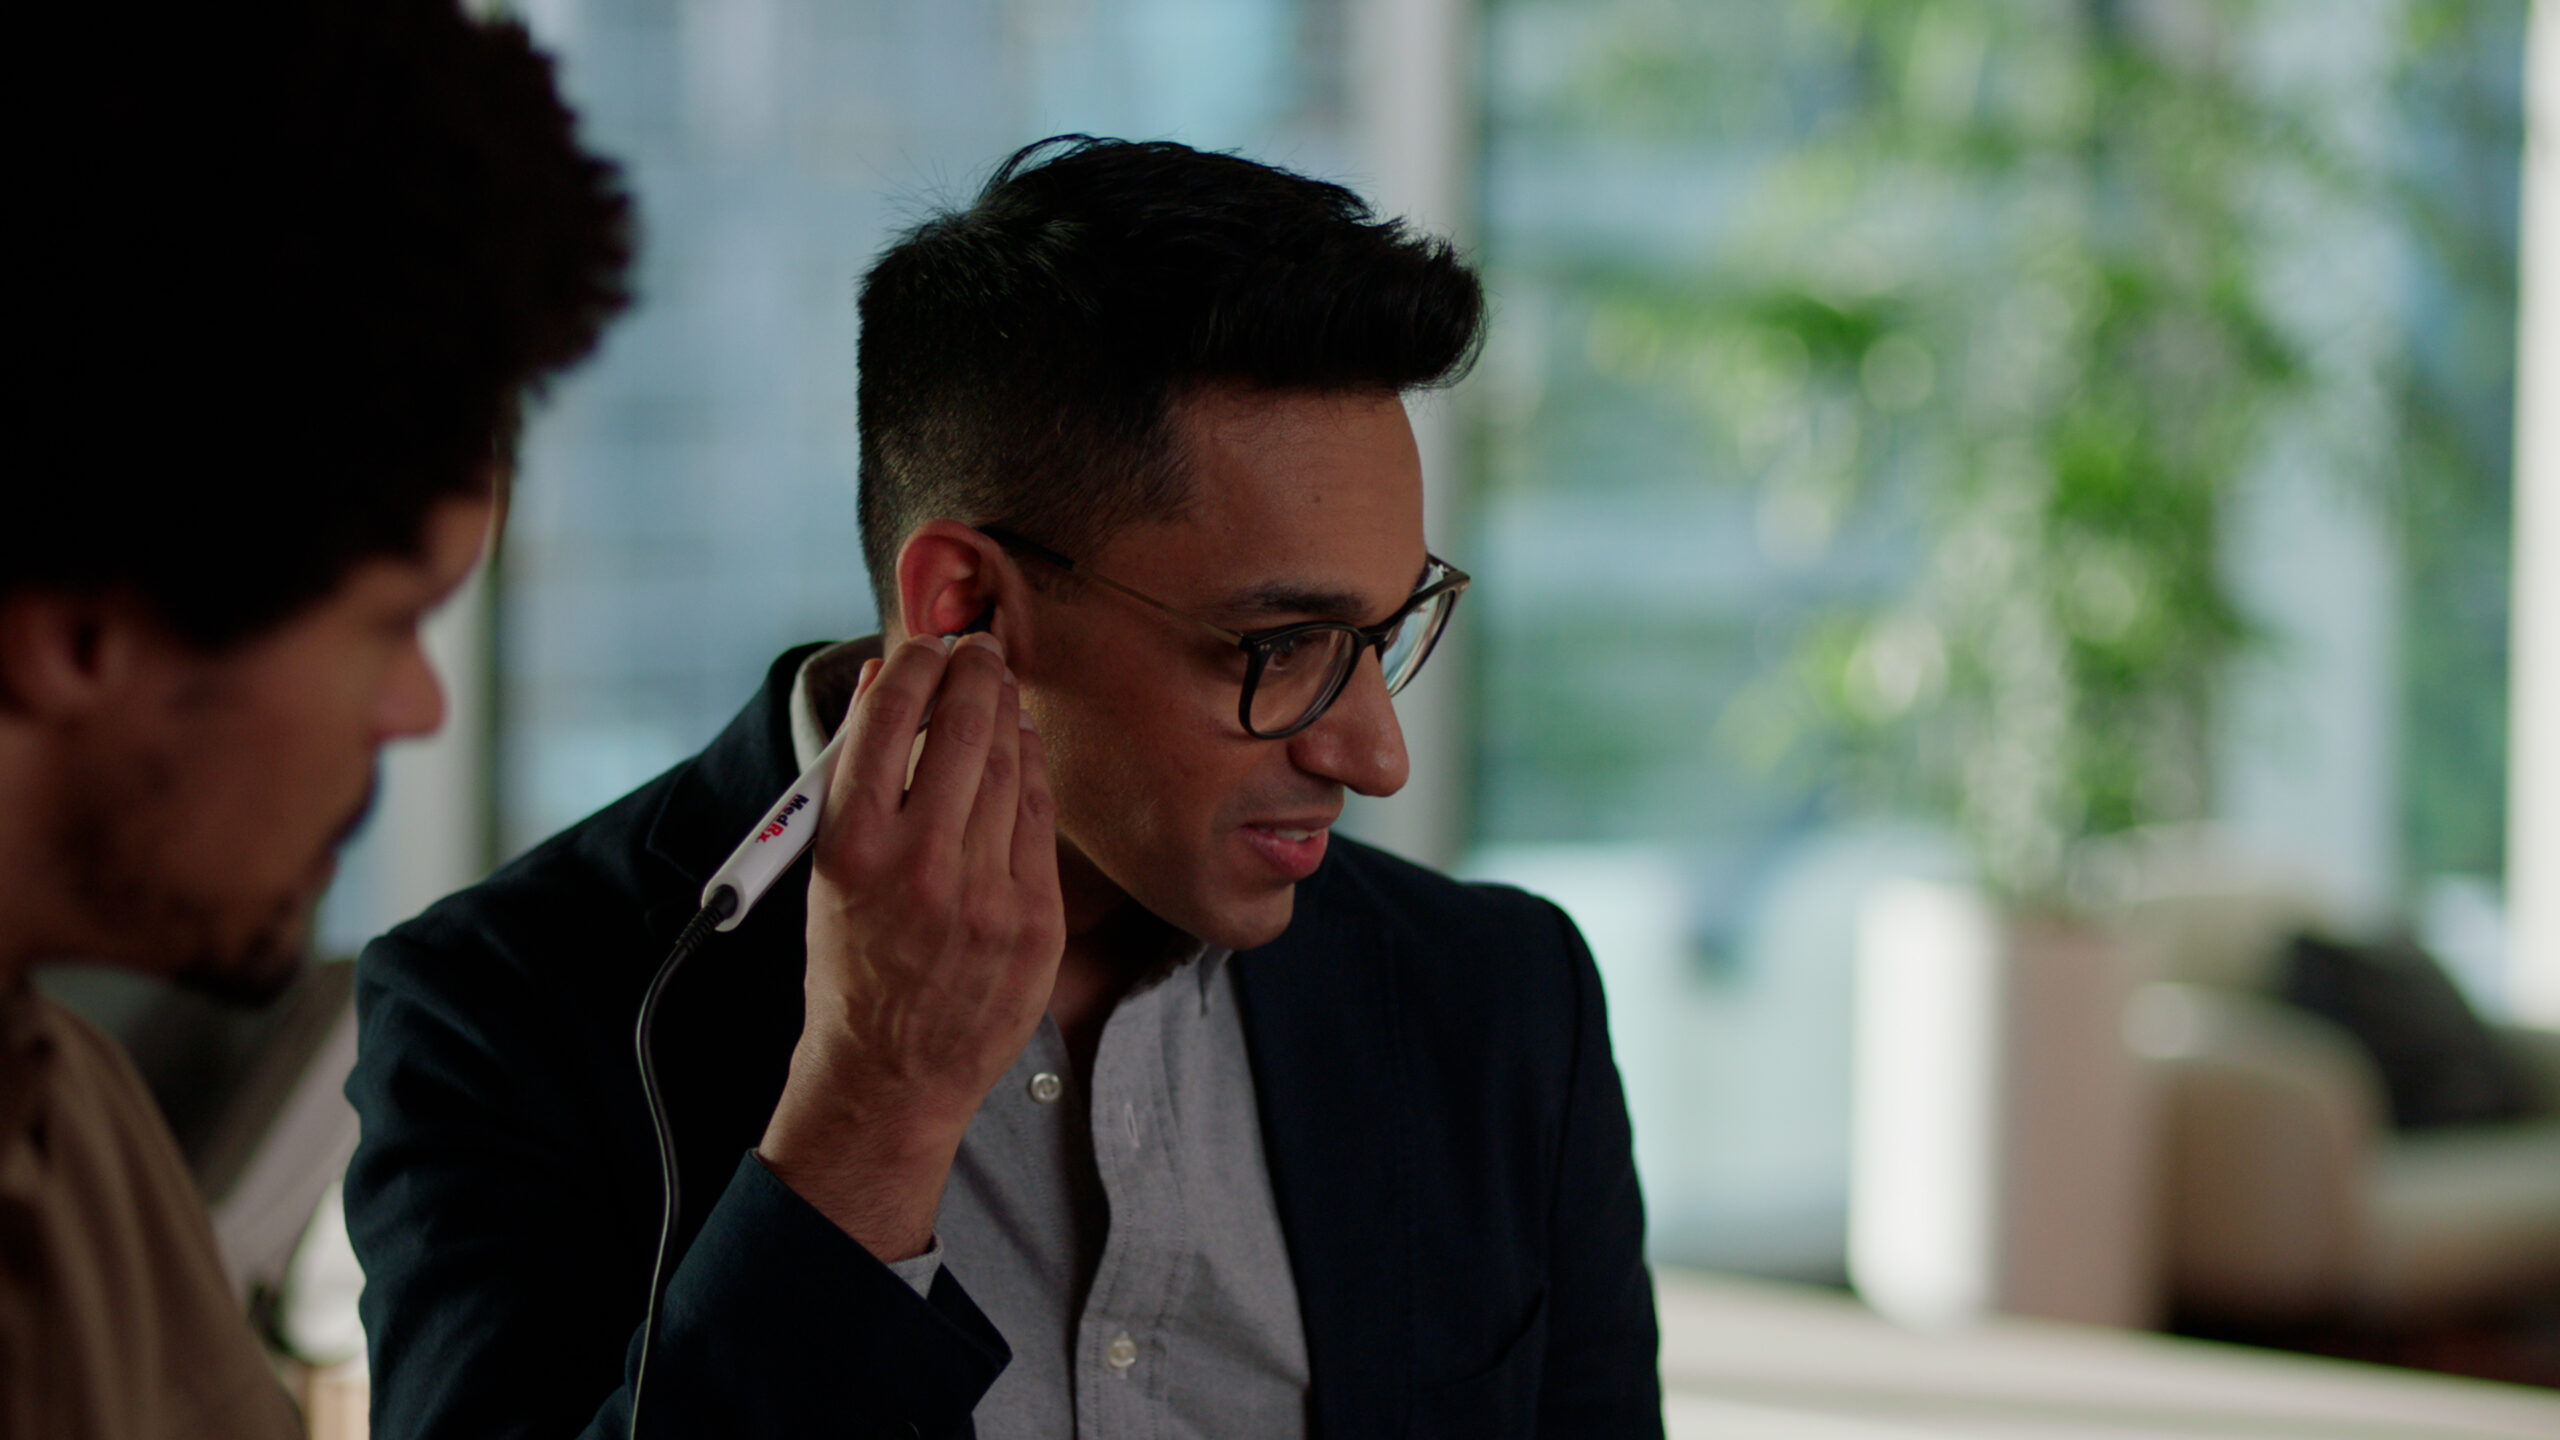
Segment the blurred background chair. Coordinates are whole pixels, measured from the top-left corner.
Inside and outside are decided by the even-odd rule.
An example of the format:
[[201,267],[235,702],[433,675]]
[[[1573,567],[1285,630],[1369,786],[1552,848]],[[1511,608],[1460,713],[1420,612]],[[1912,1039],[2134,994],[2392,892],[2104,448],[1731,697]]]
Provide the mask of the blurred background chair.
[[[2138,954],[2151,977],[2127,1013],[2127,1038],[2155,1076],[2159,1122],[2160,1266],[2170,1310],[2185,1324],[2238,1328],[2326,1324],[2410,1330],[2560,1296],[2560,1032],[2471,1021],[2471,1030],[2519,1090],[2513,1118],[2418,1124],[2437,1117],[2411,1113],[2422,1067],[2477,1064],[2459,1033],[2401,1046],[2388,1076],[2367,1037],[2286,997],[2288,979],[2301,980],[2299,935],[2331,929],[2333,917],[2299,876],[2207,829],[2184,826],[2123,841],[2095,865],[2096,909]],[[2402,1025],[2421,1023],[2431,1000],[2403,1006]],[[2436,972],[2439,994],[2459,1006],[2460,995]]]

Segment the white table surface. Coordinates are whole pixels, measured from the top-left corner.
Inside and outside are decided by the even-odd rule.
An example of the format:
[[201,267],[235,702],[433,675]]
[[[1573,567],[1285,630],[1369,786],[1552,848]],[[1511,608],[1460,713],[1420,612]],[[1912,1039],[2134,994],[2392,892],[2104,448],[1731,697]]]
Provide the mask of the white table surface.
[[1898,1328],[1836,1291],[1669,1270],[1658,1279],[1666,1421],[1671,1440],[1940,1440],[1950,1437],[2146,1440],[2150,1437],[2219,1437],[2223,1440],[2560,1440],[2560,1393],[2132,1332],[2007,1318],[1960,1331],[1925,1333]]

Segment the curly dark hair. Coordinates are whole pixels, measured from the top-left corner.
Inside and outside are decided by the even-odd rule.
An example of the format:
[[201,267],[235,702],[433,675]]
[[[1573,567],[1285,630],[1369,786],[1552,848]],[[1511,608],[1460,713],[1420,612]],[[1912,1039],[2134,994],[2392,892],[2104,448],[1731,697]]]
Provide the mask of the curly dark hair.
[[1201,385],[1234,384],[1280,391],[1397,393],[1450,382],[1466,371],[1481,344],[1485,305],[1480,281],[1446,241],[1416,236],[1345,188],[1241,158],[1166,142],[1134,142],[1068,134],[1028,145],[1003,162],[968,207],[931,217],[902,236],[865,277],[860,304],[861,523],[866,560],[883,617],[895,607],[895,558],[906,537],[931,518],[1006,526],[1077,554],[1129,522],[1180,514],[1189,494],[1169,422],[1173,407]]
[[166,0],[133,6],[34,6],[15,45],[30,77],[18,90],[23,251],[12,298],[24,410],[16,516],[0,530],[0,596],[25,587],[140,594],[181,637],[214,648],[255,636],[327,593],[362,558],[415,551],[434,501],[504,483],[522,403],[543,379],[586,354],[626,300],[634,221],[615,166],[581,148],[549,62],[516,23],[467,19],[452,0],[262,0],[246,6]]

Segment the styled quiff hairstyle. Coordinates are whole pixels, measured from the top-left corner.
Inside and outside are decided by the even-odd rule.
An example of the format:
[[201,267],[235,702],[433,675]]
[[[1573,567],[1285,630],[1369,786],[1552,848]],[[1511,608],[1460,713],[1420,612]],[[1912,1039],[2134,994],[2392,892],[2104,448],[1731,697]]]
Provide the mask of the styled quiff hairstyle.
[[13,439],[13,514],[0,527],[0,597],[25,588],[137,594],[189,642],[216,649],[257,636],[327,594],[364,558],[415,553],[434,502],[503,482],[524,398],[545,377],[584,355],[625,300],[633,220],[614,166],[582,149],[548,61],[514,22],[466,19],[453,0],[143,0],[121,5],[36,4],[15,25],[19,260],[9,285],[24,419]]
[[966,208],[932,216],[897,240],[865,278],[860,303],[861,526],[866,560],[882,617],[895,613],[895,558],[908,535],[933,518],[1007,527],[1072,554],[1087,553],[1124,524],[1180,515],[1189,490],[1170,421],[1173,407],[1202,386],[1229,384],[1288,392],[1402,392],[1449,383],[1464,373],[1480,346],[1485,306],[1480,280],[1447,243],[1380,218],[1351,190],[1237,157],[1166,142],[1134,142],[1070,135],[1037,142],[1008,157]]

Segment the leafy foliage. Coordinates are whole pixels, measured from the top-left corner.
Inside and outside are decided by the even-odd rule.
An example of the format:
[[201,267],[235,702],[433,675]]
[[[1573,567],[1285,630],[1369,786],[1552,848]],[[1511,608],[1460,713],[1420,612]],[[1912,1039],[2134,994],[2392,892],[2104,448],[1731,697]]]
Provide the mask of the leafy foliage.
[[[1921,810],[1956,822],[1994,883],[2024,893],[2049,887],[2076,838],[2207,811],[2217,691],[2250,635],[2224,577],[2222,526],[2230,495],[2263,457],[2270,417],[2314,382],[2300,335],[2270,314],[2260,267],[2270,208],[2350,204],[2398,213],[2413,204],[2400,173],[2321,124],[2317,101],[2274,85],[2242,45],[2261,5],[1831,1],[1783,6],[1600,0],[1571,4],[1501,5],[1516,83],[1497,87],[1496,134],[1720,160],[1690,169],[1717,209],[1701,253],[1542,243],[1522,226],[1499,259],[1563,297],[1548,325],[1581,321],[1589,380],[1684,417],[1701,483],[1751,491],[1762,549],[1808,572],[1827,566],[1850,581],[1806,588],[1786,663],[1764,667],[1718,715],[1713,741],[1749,766],[1818,790],[1831,808]],[[2436,472],[2480,474],[2479,456],[2419,443],[2338,466],[2341,475],[2406,478],[2402,495],[2437,494]],[[1534,405],[1495,418],[1489,448],[1496,492],[1541,474]],[[2408,69],[2479,37],[2481,21],[2426,4],[2407,12]],[[2416,375],[2398,386],[2386,432],[2424,437],[2446,427]],[[1839,553],[1881,522],[1917,564],[1844,567]],[[2461,503],[2448,546],[2478,553],[2481,505]],[[1581,473],[1591,487],[1659,482]]]

